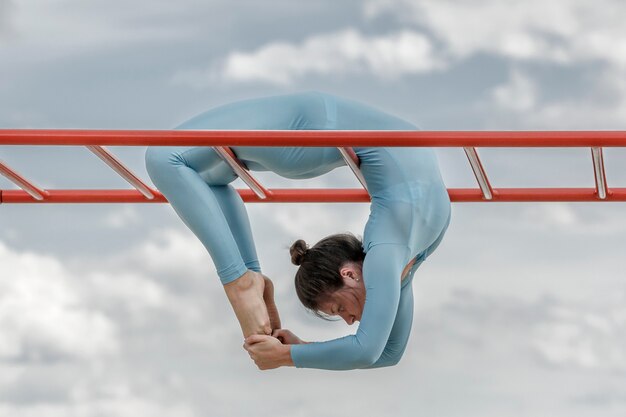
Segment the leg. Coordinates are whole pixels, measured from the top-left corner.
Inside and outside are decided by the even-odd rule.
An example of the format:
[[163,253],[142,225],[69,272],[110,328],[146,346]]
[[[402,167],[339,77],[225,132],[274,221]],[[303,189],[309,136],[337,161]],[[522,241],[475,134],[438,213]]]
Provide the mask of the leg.
[[267,310],[263,299],[265,284],[260,268],[245,207],[235,190],[229,185],[236,177],[233,172],[219,168],[225,162],[210,148],[154,148],[146,151],[146,163],[149,174],[154,183],[166,197],[179,216],[201,241],[209,252],[215,264],[218,274],[242,327],[244,337],[256,333],[269,333],[271,329]]
[[[222,210],[232,232],[242,257],[248,270],[262,273],[258,260],[245,206],[239,195],[231,185],[225,186],[212,186]],[[281,328],[281,323],[277,307],[274,301],[274,295],[273,284],[269,278],[263,275],[265,286],[263,296],[269,316],[271,327],[273,329]],[[222,164],[226,169],[231,170],[226,164]],[[227,285],[225,288],[230,289]]]

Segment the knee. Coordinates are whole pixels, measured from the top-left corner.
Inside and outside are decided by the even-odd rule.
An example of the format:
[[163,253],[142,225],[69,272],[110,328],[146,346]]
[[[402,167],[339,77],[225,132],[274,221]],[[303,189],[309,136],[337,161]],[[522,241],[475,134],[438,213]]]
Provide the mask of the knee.
[[152,146],[147,148],[145,155],[145,161],[146,169],[150,177],[155,184],[159,176],[170,171],[182,163],[179,153],[171,148],[167,147]]

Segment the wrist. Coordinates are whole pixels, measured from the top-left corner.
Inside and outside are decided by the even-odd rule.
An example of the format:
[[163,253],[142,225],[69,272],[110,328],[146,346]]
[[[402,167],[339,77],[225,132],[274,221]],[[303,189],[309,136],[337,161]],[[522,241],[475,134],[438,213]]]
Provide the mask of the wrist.
[[291,345],[283,345],[282,360],[281,359],[282,366],[295,366],[292,359],[291,354]]

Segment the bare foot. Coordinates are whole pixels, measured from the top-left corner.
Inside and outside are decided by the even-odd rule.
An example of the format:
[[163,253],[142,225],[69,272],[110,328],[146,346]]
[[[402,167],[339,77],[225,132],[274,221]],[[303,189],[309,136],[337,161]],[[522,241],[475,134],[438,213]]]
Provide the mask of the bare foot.
[[265,302],[269,317],[271,325],[272,330],[279,329],[281,328],[281,324],[279,315],[277,307],[274,300],[274,287],[272,282],[267,276],[263,275],[265,282],[265,287],[263,297]]
[[224,289],[231,304],[242,329],[244,338],[254,334],[270,334],[272,330],[268,313],[264,299],[265,281],[262,274],[250,270],[234,281],[224,285]]

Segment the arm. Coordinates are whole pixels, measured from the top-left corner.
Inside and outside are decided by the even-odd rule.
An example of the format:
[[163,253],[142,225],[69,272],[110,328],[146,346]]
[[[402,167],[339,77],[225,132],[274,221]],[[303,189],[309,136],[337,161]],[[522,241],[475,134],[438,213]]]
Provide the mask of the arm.
[[372,365],[367,368],[376,368],[396,365],[400,360],[405,350],[411,330],[413,318],[413,312],[414,300],[413,295],[412,286],[409,282],[401,291],[400,301],[395,321],[388,340],[383,352],[379,359]]
[[290,356],[296,367],[338,370],[356,369],[371,366],[379,359],[389,338],[396,316],[400,299],[400,275],[408,254],[409,249],[405,245],[391,244],[381,244],[371,247],[366,256],[363,265],[363,275],[366,288],[366,299],[361,322],[356,334],[329,341],[295,345],[291,345]]

